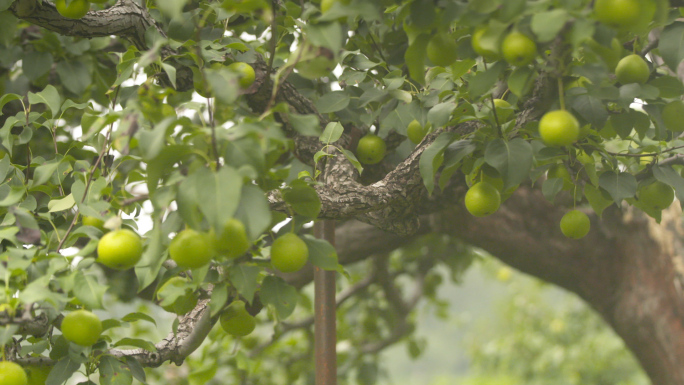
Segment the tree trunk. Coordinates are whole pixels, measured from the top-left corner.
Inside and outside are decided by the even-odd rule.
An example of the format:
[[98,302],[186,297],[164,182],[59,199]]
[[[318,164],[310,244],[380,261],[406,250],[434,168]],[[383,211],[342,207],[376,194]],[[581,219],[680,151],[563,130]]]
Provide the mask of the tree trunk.
[[[555,207],[545,200],[539,190],[522,187],[494,215],[483,218],[474,218],[458,203],[422,218],[421,233],[436,231],[450,234],[487,251],[502,261],[522,271],[576,293],[594,308],[627,344],[653,382],[658,385],[684,385],[684,298],[682,291],[684,264],[681,259],[684,231],[680,222],[681,210],[676,205],[663,212],[662,224],[658,224],[640,211],[630,208],[608,208],[601,219],[591,214],[592,228],[588,236],[580,240],[567,239],[560,231],[559,222],[566,209]],[[338,235],[341,260],[346,262],[390,248],[397,247],[408,241],[405,237],[398,237],[358,222],[351,222],[339,228]],[[450,197],[451,202],[462,202],[462,194],[456,193]]]

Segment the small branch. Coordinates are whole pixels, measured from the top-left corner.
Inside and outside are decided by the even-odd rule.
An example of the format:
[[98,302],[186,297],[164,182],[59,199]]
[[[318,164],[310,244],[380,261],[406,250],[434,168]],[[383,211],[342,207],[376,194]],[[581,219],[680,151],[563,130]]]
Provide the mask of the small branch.
[[277,19],[276,21],[277,13],[276,9],[277,7],[277,0],[272,0],[271,4],[272,8],[271,34],[270,46],[270,55],[268,63],[268,73],[272,72],[275,55],[276,50],[277,46]]
[[673,165],[677,164],[680,165],[684,164],[684,155],[680,154],[674,156],[659,162],[659,165],[664,166],[669,165]]
[[[282,323],[282,331],[276,335],[274,334],[271,340],[253,349],[250,353],[250,357],[255,357],[262,353],[267,348],[279,340],[284,336],[289,333],[296,330],[310,328],[314,322],[314,318],[313,316],[294,323]],[[376,275],[372,272],[363,279],[341,292],[336,300],[336,307],[338,308],[348,300],[374,283]]]
[[131,198],[129,198],[121,202],[121,206],[125,206],[142,201],[149,199],[149,194],[142,194]]
[[183,317],[180,321],[177,333],[172,332],[163,340],[155,345],[158,351],[152,352],[142,349],[121,350],[117,349],[112,349],[107,353],[117,357],[132,357],[138,360],[142,366],[149,367],[157,367],[167,360],[177,365],[181,365],[186,357],[196,350],[204,340],[217,320],[210,317],[209,306],[209,299],[200,300],[197,307]]
[[681,146],[677,146],[669,148],[657,153],[646,153],[634,154],[622,153],[618,153],[607,151],[604,152],[610,155],[625,157],[632,157],[636,158],[645,157],[656,156],[673,151],[684,148],[684,145],[679,145]]
[[375,50],[380,56],[382,58],[383,62],[387,63],[387,61],[381,49],[378,45],[373,36],[373,34],[370,28],[368,28],[368,35],[371,41],[372,45]]
[[[376,342],[365,344],[358,350],[363,354],[374,354],[401,340],[413,330],[412,326],[408,321],[408,316],[410,312],[414,310],[422,297],[424,291],[425,277],[424,272],[420,274],[416,277],[416,289],[408,300],[403,299],[398,289],[394,284],[394,279],[386,279],[391,276],[386,269],[382,269],[379,279],[387,299],[397,313],[396,317],[399,321],[393,329],[388,337]],[[385,279],[381,278],[384,274]]]
[[214,109],[215,105],[212,101],[212,99],[208,99],[207,104],[208,104],[208,108],[211,133],[211,138],[212,148],[214,156],[216,163],[216,171],[220,170],[221,164],[220,159],[217,142],[216,131],[216,126],[214,116]]
[[[110,125],[106,135],[106,139],[102,149],[98,157],[89,174],[85,187],[83,196],[81,199],[80,203],[84,203],[88,195],[89,189],[95,173],[103,158],[109,149],[109,141],[111,133],[113,129],[113,123]],[[80,212],[78,209],[74,214],[73,220],[72,221],[66,232],[63,236],[58,245],[56,252],[59,252],[64,244],[68,236],[74,227],[78,219]]]
[[[16,334],[25,335],[29,335],[39,337],[45,335],[48,331],[51,323],[50,323],[46,313],[42,313],[35,317],[31,315],[31,310],[27,311],[25,307],[21,317],[10,317],[7,312],[0,312],[0,326],[15,325],[20,326]],[[31,304],[26,304],[30,307]]]
[[648,44],[641,50],[640,55],[640,56],[645,57],[649,52],[658,47],[659,43],[659,39],[657,38],[655,39],[650,39]]

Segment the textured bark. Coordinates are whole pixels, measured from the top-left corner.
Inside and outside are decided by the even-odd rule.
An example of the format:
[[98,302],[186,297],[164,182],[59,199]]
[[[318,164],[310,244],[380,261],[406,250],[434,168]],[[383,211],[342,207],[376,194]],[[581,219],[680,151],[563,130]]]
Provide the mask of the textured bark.
[[[484,218],[473,218],[461,204],[465,188],[453,189],[454,194],[442,201],[441,210],[423,217],[421,232],[437,231],[450,234],[472,245],[480,247],[506,263],[522,271],[567,289],[579,295],[599,313],[625,342],[656,385],[684,385],[684,295],[682,288],[684,265],[682,258],[684,230],[681,223],[681,210],[676,205],[665,211],[660,225],[637,210],[628,207],[620,209],[616,207],[608,209],[601,220],[589,212],[592,222],[592,230],[583,240],[571,240],[561,234],[558,222],[567,209],[549,204],[538,190],[522,187],[495,214]],[[337,242],[342,259],[363,259],[362,255],[370,255],[400,246],[409,240],[357,222],[350,222],[339,228],[338,239],[349,238],[349,242]]]
[[[118,0],[115,5],[104,10],[98,11],[89,11],[83,18],[75,20],[64,17],[57,11],[53,3],[46,0],[16,0],[8,9],[18,18],[65,36],[72,36],[88,38],[112,36],[120,37],[129,41],[141,51],[149,50],[145,37],[145,33],[150,27],[155,29],[163,36],[167,35],[155,22],[144,7],[132,0]],[[191,70],[185,65],[173,59],[168,62],[176,68],[176,88],[180,91],[186,91],[193,88],[193,76]],[[165,46],[161,48],[160,55],[165,58],[176,54],[173,50]],[[158,77],[165,86],[172,87],[165,73],[160,72]]]
[[99,11],[89,11],[83,18],[75,20],[67,18],[58,13],[53,3],[47,1],[27,0],[17,0],[10,6],[10,10],[19,18],[31,23],[66,36],[75,36],[87,38],[113,36],[125,38],[133,43],[137,48],[143,50],[147,48],[144,38],[145,30],[151,26],[155,25],[154,21],[141,6],[130,0],[120,0],[112,7]]

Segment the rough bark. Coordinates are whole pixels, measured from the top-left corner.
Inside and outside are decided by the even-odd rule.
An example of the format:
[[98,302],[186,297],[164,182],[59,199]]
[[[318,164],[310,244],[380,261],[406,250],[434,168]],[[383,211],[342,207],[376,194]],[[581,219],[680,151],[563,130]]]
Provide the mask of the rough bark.
[[[484,218],[473,218],[462,205],[462,194],[456,194],[448,198],[439,212],[423,216],[421,232],[435,231],[450,234],[487,251],[504,262],[524,272],[565,288],[581,297],[597,311],[625,342],[656,385],[684,385],[684,307],[682,284],[684,266],[682,259],[684,230],[681,224],[681,210],[676,205],[665,211],[661,225],[633,208],[610,208],[601,220],[591,213],[592,229],[588,236],[581,240],[568,239],[561,234],[558,224],[566,209],[552,205],[544,199],[540,191],[524,187],[514,194],[495,215]],[[340,227],[337,238],[355,240],[337,243],[342,260],[353,259],[400,246],[409,240],[357,222],[350,222]]]

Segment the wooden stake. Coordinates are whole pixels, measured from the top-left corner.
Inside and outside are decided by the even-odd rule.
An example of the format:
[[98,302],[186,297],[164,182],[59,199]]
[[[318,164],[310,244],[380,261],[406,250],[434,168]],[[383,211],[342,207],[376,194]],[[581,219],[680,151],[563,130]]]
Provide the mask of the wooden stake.
[[[335,271],[329,271],[314,267],[315,303],[314,325],[316,378],[315,385],[337,385],[336,335],[336,296]],[[317,238],[324,239],[335,246],[335,222],[330,220],[322,220],[314,223],[314,234]]]

